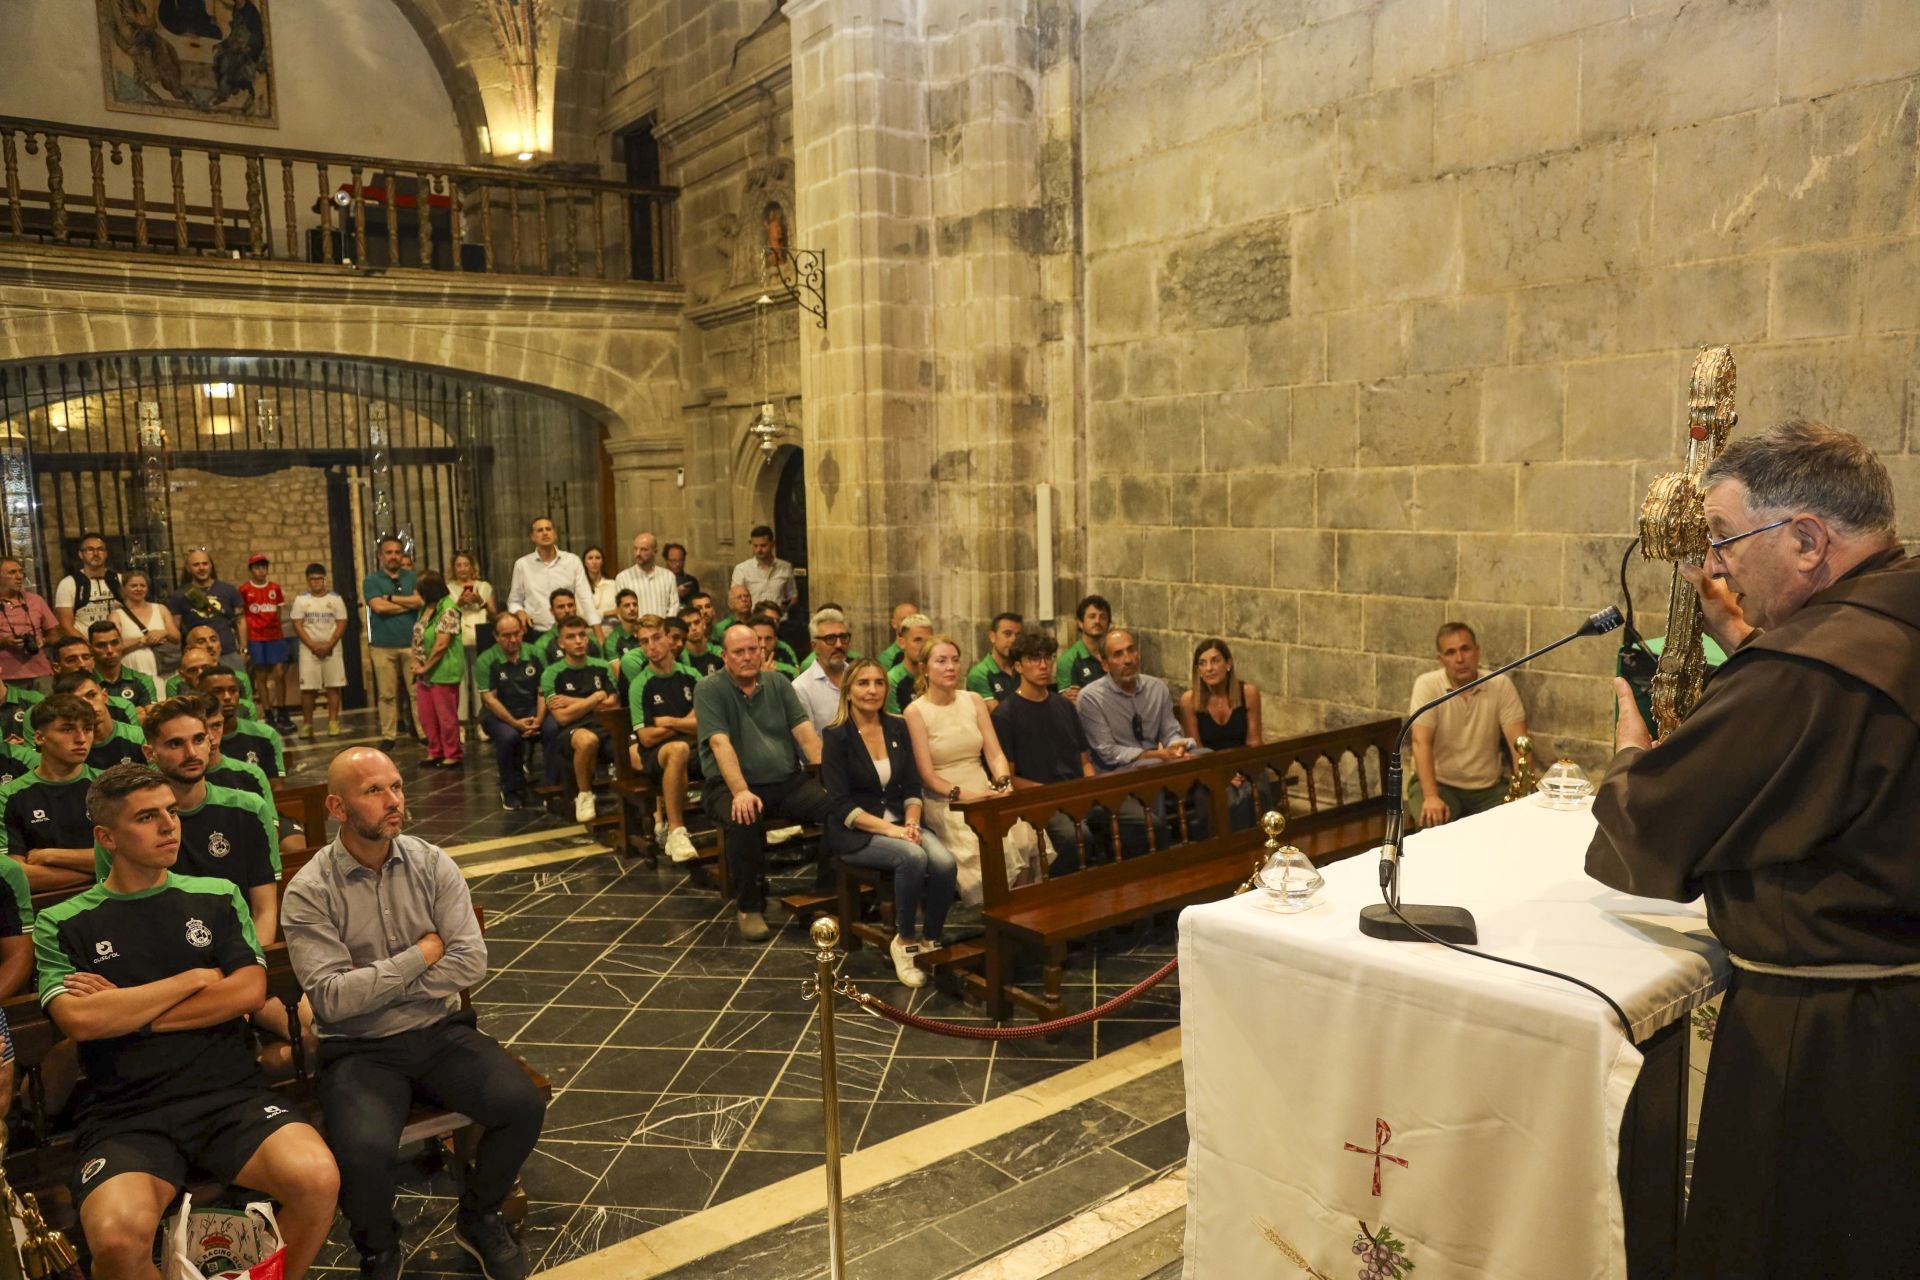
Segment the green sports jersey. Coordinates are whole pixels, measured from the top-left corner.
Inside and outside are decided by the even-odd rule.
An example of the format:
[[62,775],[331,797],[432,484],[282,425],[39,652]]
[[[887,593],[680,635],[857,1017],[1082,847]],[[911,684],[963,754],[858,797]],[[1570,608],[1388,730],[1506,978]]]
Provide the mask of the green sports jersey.
[[901,646],[896,642],[885,647],[877,656],[877,660],[885,667],[890,670],[901,662],[904,656]]
[[[548,667],[563,663],[565,660],[558,647],[560,636],[559,631],[555,629],[544,637],[536,646],[536,653],[543,666]],[[587,643],[586,656],[591,660],[604,662],[603,650],[598,640],[589,633]]]
[[901,661],[888,671],[888,692],[887,712],[899,716],[916,695],[914,690],[918,676]]
[[18,686],[10,686],[4,701],[0,703],[0,736],[9,739],[17,738],[30,743],[32,735],[27,719],[33,705],[42,700],[42,696],[33,690]]
[[497,643],[478,656],[475,665],[475,688],[483,692],[491,692],[512,717],[521,718],[532,716],[537,706],[541,687],[542,665],[529,649],[522,647],[519,657],[510,659]]
[[725,664],[724,656],[717,647],[709,645],[704,651],[696,652],[690,648],[683,651],[680,660],[682,665],[699,677],[703,678],[723,669]]
[[41,758],[37,752],[28,747],[10,742],[0,742],[0,787],[29,772],[38,766]]
[[87,766],[97,772],[122,762],[147,763],[142,749],[145,739],[141,729],[113,719],[110,733],[97,737],[87,757]]
[[267,724],[237,716],[235,728],[222,733],[221,748],[223,756],[243,760],[255,765],[272,777],[285,777],[283,746],[278,732]]
[[[228,881],[170,874],[157,887],[128,893],[114,892],[102,882],[37,914],[33,933],[40,1001],[58,1021],[60,1000],[69,997],[63,981],[75,972],[98,974],[122,990],[153,983],[192,969],[215,967],[227,975],[264,962],[241,891]],[[83,1041],[77,1045],[88,1083],[81,1124],[143,1112],[172,1101],[265,1082],[257,1064],[246,1020],[237,1016],[207,1028],[159,1032],[143,1029],[123,1035]]]
[[31,893],[22,864],[11,857],[0,855],[0,881],[4,881],[4,887],[0,887],[0,938],[31,934],[35,917],[31,899]]
[[966,688],[987,700],[1000,701],[1012,696],[1019,686],[1018,672],[1003,671],[992,653],[988,653],[968,670],[965,681]]
[[57,781],[45,779],[36,771],[25,774],[0,788],[0,823],[4,824],[7,853],[23,859],[35,848],[87,848],[93,843],[92,824],[86,810],[86,793],[96,771],[83,766],[73,778]]
[[[276,814],[270,805],[251,793],[209,784],[197,808],[177,810],[181,825],[179,852],[173,870],[177,874],[225,880],[244,890],[278,882],[281,870]],[[104,881],[112,867],[107,853],[94,845],[96,881]]]
[[1106,674],[1104,664],[1094,656],[1082,639],[1061,653],[1056,660],[1055,687],[1061,689],[1081,687]]
[[[238,705],[238,711],[241,716],[251,719],[258,717],[250,678],[244,670],[222,667],[236,676],[241,687],[241,694]],[[186,690],[181,676],[177,673],[167,679],[165,687],[165,697],[170,698],[178,696]]]
[[209,765],[204,778],[211,784],[256,795],[272,807],[275,802],[270,779],[264,770],[248,761],[229,758],[223,754],[218,763]]
[[109,680],[96,668],[94,673],[96,679],[109,696],[120,698],[136,708],[143,708],[158,700],[157,690],[153,678],[145,673],[123,665],[115,678]]
[[628,707],[632,724],[635,728],[653,724],[660,716],[681,717],[692,714],[694,691],[700,680],[693,672],[677,666],[664,675],[656,672],[649,665],[629,684]]
[[578,668],[564,660],[546,667],[541,678],[541,694],[549,699],[555,696],[584,697],[601,692],[616,693],[614,674],[605,662],[587,658]]

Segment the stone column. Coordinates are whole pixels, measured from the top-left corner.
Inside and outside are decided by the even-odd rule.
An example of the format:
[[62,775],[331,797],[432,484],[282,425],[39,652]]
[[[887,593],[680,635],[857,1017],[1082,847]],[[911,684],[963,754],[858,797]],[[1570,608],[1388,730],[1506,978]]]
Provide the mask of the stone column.
[[608,439],[605,448],[613,477],[613,545],[606,549],[610,574],[618,572],[630,563],[629,539],[644,528],[654,530],[661,541],[687,541],[688,514],[684,486],[685,447],[682,439]]
[[1039,346],[1050,338],[1040,261],[1051,245],[1042,204],[1036,43],[1022,11],[971,0],[801,0],[788,8],[793,30],[798,246],[828,251],[829,327],[824,333],[801,317],[813,597],[843,601],[858,613],[861,630],[877,636],[892,601],[913,596],[972,651],[982,623],[997,610],[1033,608],[1033,483],[1049,477],[1045,395],[1033,384]]

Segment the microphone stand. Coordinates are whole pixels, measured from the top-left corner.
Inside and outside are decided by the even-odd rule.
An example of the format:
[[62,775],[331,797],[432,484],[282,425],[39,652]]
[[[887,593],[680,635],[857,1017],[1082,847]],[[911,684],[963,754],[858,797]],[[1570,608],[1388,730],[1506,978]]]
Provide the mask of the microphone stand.
[[1402,789],[1403,755],[1414,722],[1433,709],[1578,638],[1606,633],[1621,627],[1623,620],[1619,608],[1611,606],[1592,615],[1578,630],[1441,695],[1412,712],[1403,725],[1388,762],[1384,781],[1386,792],[1394,798],[1380,855],[1379,880],[1384,902],[1361,909],[1358,926],[1364,935],[1390,941],[1437,941],[1467,945],[1477,944],[1477,926],[1470,912],[1457,906],[1401,905],[1399,898],[1399,868],[1405,825],[1405,802]]

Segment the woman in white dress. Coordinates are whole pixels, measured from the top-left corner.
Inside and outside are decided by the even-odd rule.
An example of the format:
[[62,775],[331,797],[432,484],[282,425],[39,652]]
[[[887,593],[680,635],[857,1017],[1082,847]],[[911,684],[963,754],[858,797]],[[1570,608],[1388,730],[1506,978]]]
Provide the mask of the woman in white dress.
[[[924,790],[923,822],[947,847],[957,864],[959,893],[965,902],[978,905],[983,897],[980,844],[976,833],[951,806],[954,801],[983,799],[1011,789],[1011,771],[981,696],[962,687],[962,657],[957,641],[940,635],[929,648],[924,691],[909,704],[904,715],[912,742],[915,762]],[[1016,863],[1015,849],[1010,845],[1006,851],[1010,865]]]
[[497,612],[492,585],[478,575],[477,559],[472,552],[462,551],[454,555],[449,590],[459,610],[461,623],[461,640],[466,656],[466,671],[460,689],[458,712],[462,735],[467,732],[469,724],[477,722],[481,707],[474,681],[478,627],[491,622]]
[[[177,665],[180,635],[177,623],[165,605],[150,599],[150,578],[144,571],[134,570],[124,574],[121,582],[122,602],[108,617],[118,626],[122,639],[121,654],[123,664],[154,679],[157,683]],[[159,660],[162,650],[170,660],[163,672]]]
[[616,626],[618,588],[613,578],[606,576],[604,551],[598,546],[591,546],[582,554],[582,561],[591,590],[593,603],[604,627],[611,628]]

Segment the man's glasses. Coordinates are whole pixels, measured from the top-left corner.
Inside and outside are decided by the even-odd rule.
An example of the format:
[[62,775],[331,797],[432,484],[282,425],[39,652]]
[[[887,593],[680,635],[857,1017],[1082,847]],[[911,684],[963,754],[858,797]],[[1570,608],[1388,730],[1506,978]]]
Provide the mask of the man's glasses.
[[850,642],[850,633],[839,633],[835,634],[825,634],[815,637],[816,640],[832,645],[844,645]]
[[1707,544],[1710,552],[1724,554],[1725,548],[1742,540],[1791,523],[1793,517],[1786,517],[1744,532],[1732,535],[1718,540],[1709,538]]

